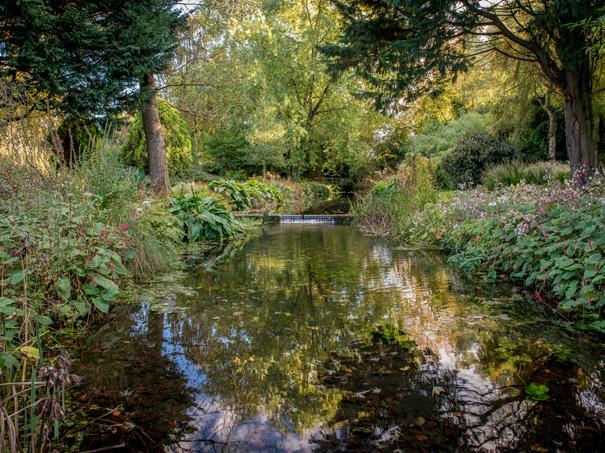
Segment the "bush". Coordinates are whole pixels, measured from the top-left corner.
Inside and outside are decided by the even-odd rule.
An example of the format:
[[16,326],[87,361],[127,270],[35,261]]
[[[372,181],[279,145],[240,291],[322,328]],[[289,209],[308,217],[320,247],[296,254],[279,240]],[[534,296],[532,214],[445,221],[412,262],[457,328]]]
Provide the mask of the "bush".
[[519,282],[532,290],[534,299],[541,304],[556,307],[588,322],[588,328],[605,330],[605,322],[601,319],[605,313],[605,237],[600,226],[605,219],[605,205],[602,201],[605,190],[605,183],[597,178],[591,186],[581,188],[553,183],[546,186],[527,185],[523,182],[514,187],[498,187],[491,193],[480,187],[471,191],[460,192],[447,200],[428,205],[414,215],[412,235],[415,241],[442,246],[452,254],[449,260],[468,273],[482,275],[487,281],[502,278]]
[[205,152],[211,161],[206,165],[209,171],[221,174],[225,174],[230,171],[242,172],[242,170],[246,170],[244,173],[252,171],[247,160],[247,151],[249,145],[240,127],[233,127],[219,130],[213,134],[205,137],[203,143]]
[[363,200],[354,204],[352,213],[354,221],[362,230],[370,233],[384,235],[405,242],[409,242],[411,237],[414,214],[428,203],[436,201],[437,192],[435,187],[434,168],[429,159],[421,156],[408,157],[399,167],[396,173],[388,178],[378,181]]
[[515,186],[522,182],[539,185],[545,185],[551,182],[557,182],[561,184],[570,179],[570,170],[569,165],[555,162],[541,162],[530,164],[516,160],[491,167],[486,170],[483,175],[482,181],[488,190],[493,190],[497,185],[510,186]]
[[[184,175],[194,161],[192,153],[192,143],[187,124],[178,110],[165,101],[161,100],[157,103],[166,146],[167,158],[170,175]],[[147,172],[148,166],[148,159],[146,147],[146,143],[141,114],[138,114],[129,128],[129,134],[123,148],[123,152],[126,163]]]
[[251,207],[252,202],[245,184],[237,181],[219,180],[214,180],[208,186],[208,188],[216,193],[226,195],[233,204],[236,211],[243,211]]
[[241,225],[227,208],[215,199],[210,197],[203,197],[193,192],[182,196],[178,196],[173,199],[171,212],[181,221],[181,226],[184,240],[187,242],[210,241],[221,241],[228,238],[240,235],[244,232]]
[[473,187],[481,181],[482,174],[488,167],[492,165],[510,161],[518,157],[518,150],[509,142],[504,139],[499,138],[495,138],[483,133],[473,133],[467,135],[457,144],[455,148],[444,157],[440,165],[442,170],[449,180],[450,187],[454,188],[467,187]]
[[449,151],[467,135],[473,133],[484,133],[488,130],[491,119],[490,115],[472,111],[463,114],[446,124],[439,124],[423,131],[413,136],[407,146],[407,152],[410,154],[418,154],[426,156],[441,156]]
[[226,195],[237,211],[242,211],[250,209],[255,210],[270,210],[279,208],[284,201],[284,193],[277,186],[257,180],[252,179],[245,182],[218,180],[212,181],[207,187],[216,193]]
[[331,194],[331,190],[329,186],[321,183],[315,182],[303,182],[303,188],[304,194],[315,203],[326,201],[330,198]]
[[245,187],[248,193],[252,203],[251,208],[255,210],[263,210],[268,211],[277,209],[282,206],[285,198],[284,194],[281,189],[274,185],[261,181],[252,179],[245,182]]
[[605,331],[605,321],[599,321],[605,310],[605,236],[600,228],[605,220],[605,205],[599,200],[582,198],[577,201],[548,207],[544,210],[533,210],[522,216],[509,216],[505,221],[493,219],[479,221],[471,224],[474,228],[466,235],[466,243],[459,241],[458,251],[449,259],[469,272],[483,271],[489,278],[496,278],[497,273],[507,275],[510,279],[522,281],[525,286],[534,288],[534,298],[540,302],[546,302],[550,295],[556,302],[556,307],[566,311],[582,311],[581,315],[596,322]]

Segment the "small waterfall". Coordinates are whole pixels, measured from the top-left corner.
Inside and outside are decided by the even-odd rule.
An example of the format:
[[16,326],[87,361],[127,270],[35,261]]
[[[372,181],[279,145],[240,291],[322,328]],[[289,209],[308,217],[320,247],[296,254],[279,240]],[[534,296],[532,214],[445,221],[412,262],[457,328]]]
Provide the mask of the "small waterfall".
[[279,223],[320,223],[337,224],[344,223],[348,217],[344,215],[336,216],[338,215],[279,215]]

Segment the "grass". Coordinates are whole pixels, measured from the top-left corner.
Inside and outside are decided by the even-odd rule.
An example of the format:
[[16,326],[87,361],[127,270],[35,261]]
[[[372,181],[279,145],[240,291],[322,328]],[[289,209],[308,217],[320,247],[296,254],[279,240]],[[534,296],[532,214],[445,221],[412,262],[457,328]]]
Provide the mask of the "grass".
[[517,160],[497,165],[486,170],[483,175],[482,181],[484,186],[489,190],[493,190],[498,186],[515,186],[523,182],[528,184],[543,185],[553,182],[557,182],[561,184],[570,179],[570,174],[569,165],[557,162],[546,162],[528,163]]

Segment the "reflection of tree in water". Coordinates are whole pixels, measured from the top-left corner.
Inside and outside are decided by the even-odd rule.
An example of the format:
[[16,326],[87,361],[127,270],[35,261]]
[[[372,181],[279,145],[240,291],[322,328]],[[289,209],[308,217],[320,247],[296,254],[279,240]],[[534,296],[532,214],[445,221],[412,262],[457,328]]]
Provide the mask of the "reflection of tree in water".
[[[137,334],[145,346],[127,346],[131,350],[120,363],[132,362],[136,368],[151,366],[149,362],[163,362],[164,370],[153,379],[166,380],[174,366],[165,363],[174,361],[196,391],[195,402],[180,404],[181,411],[188,406],[197,431],[178,447],[191,449],[234,447],[246,450],[275,447],[292,450],[309,448],[308,438],[322,438],[321,448],[399,448],[411,450],[471,448],[542,448],[546,437],[552,446],[581,446],[589,449],[604,430],[597,411],[603,399],[600,376],[582,377],[581,369],[592,369],[594,364],[569,364],[561,350],[543,338],[543,327],[529,325],[523,329],[512,319],[488,313],[484,303],[494,299],[478,291],[469,292],[468,282],[454,275],[437,254],[394,251],[383,241],[366,238],[347,228],[307,228],[275,228],[251,242],[216,271],[205,270],[192,277],[190,284],[198,289],[199,298],[177,301],[186,311],[165,315],[165,326],[157,325],[158,339],[164,328],[164,350],[152,341],[152,327]],[[404,330],[418,346],[414,354],[400,346],[367,344],[375,327],[387,323]],[[544,382],[551,388],[549,401],[533,402],[525,393],[525,382]],[[129,387],[133,383],[99,382],[99,386]],[[552,426],[564,434],[551,436]],[[181,377],[174,386],[186,386]],[[147,382],[155,390],[157,383]]]
[[166,359],[162,354],[164,327],[164,314],[151,314],[144,310],[133,315],[128,307],[120,307],[113,311],[106,325],[91,337],[85,350],[76,365],[76,372],[84,377],[80,387],[73,395],[75,416],[74,425],[67,427],[61,435],[67,444],[70,437],[81,436],[85,439],[80,447],[84,450],[122,444],[125,451],[162,451],[164,445],[178,440],[189,428],[189,420],[186,410],[194,404],[192,393],[187,387],[187,381],[172,361]]

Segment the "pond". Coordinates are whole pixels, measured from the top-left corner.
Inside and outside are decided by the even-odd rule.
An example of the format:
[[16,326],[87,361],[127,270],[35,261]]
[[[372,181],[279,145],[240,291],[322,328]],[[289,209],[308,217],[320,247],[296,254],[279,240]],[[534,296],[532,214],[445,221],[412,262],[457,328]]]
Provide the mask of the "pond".
[[168,312],[153,311],[148,305],[118,308],[76,357],[76,371],[84,380],[72,399],[73,407],[84,407],[80,421],[68,424],[64,434],[66,443],[79,435],[88,450],[112,445],[127,451],[288,451],[383,450],[446,451],[456,450],[497,451],[599,450],[605,434],[605,400],[603,347],[537,317],[528,306],[526,316],[519,316],[512,307],[523,307],[523,297],[511,288],[489,286],[461,277],[438,252],[397,250],[380,238],[363,236],[351,227],[331,225],[272,225],[226,259],[194,264],[185,282],[192,292],[167,298]]

